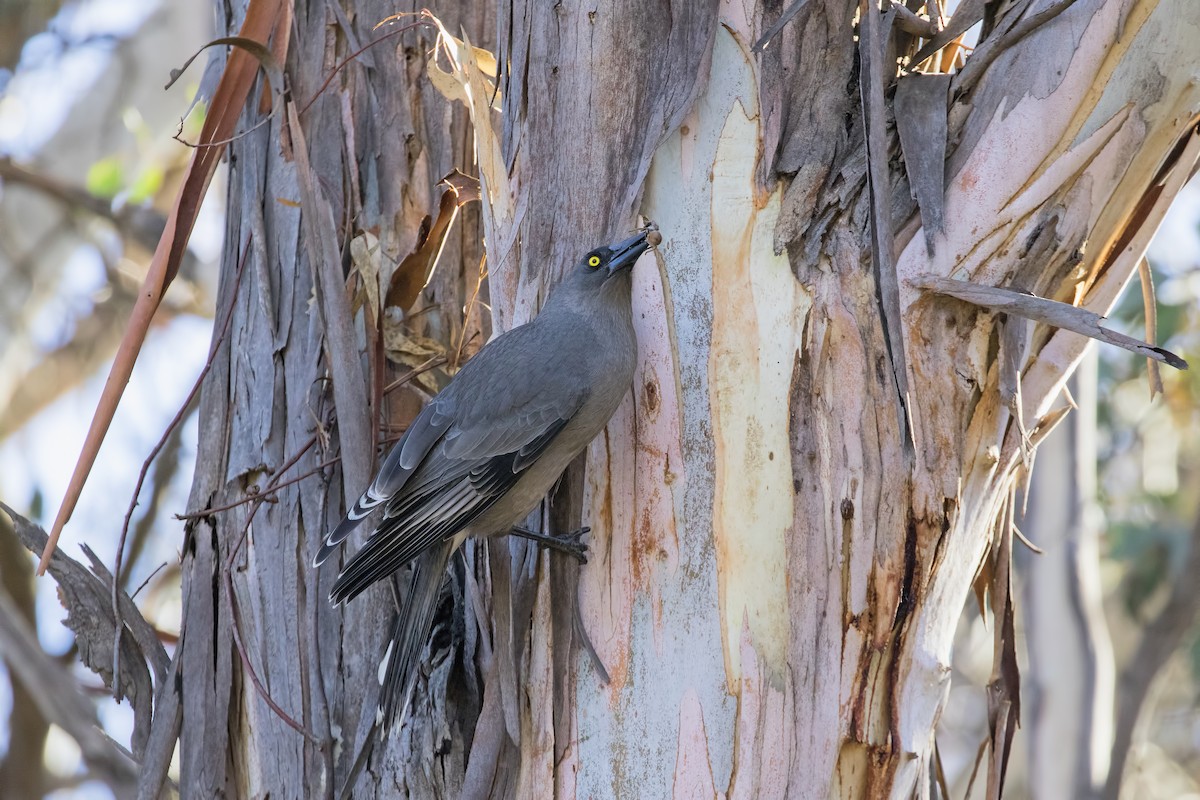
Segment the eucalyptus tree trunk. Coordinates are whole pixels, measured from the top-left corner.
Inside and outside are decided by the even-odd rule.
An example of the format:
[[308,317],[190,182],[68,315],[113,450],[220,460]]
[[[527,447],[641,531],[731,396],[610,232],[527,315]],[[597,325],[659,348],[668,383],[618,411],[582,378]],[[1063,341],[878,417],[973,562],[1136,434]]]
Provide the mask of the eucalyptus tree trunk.
[[[376,442],[395,437],[396,427],[420,408],[420,394],[410,386],[384,395],[385,383],[408,370],[414,353],[427,362],[420,336],[436,337],[449,353],[472,346],[462,312],[478,282],[482,242],[477,208],[466,207],[446,242],[441,265],[415,306],[413,322],[383,331],[383,301],[396,263],[418,247],[426,215],[438,216],[441,177],[472,163],[467,113],[454,110],[426,79],[426,59],[435,39],[426,25],[385,39],[350,61],[324,86],[337,65],[366,44],[414,20],[409,16],[375,31],[373,26],[398,11],[391,2],[295,3],[293,20],[280,11],[272,41],[276,54],[283,38],[291,106],[230,144],[229,210],[218,317],[233,302],[232,321],[201,394],[199,451],[190,508],[220,508],[303,474],[311,476],[281,489],[270,503],[237,505],[191,524],[183,552],[183,630],[176,666],[182,682],[181,787],[187,797],[329,797],[340,788],[374,721],[377,665],[395,604],[386,585],[337,612],[325,598],[335,574],[311,568],[319,537],[342,517],[346,500],[366,486],[376,459]],[[444,702],[448,729],[412,731],[375,760],[357,784],[353,797],[394,796],[397,783],[417,797],[457,796],[479,700],[469,690]],[[473,33],[488,47],[495,36],[489,3],[467,2],[441,9],[447,22]],[[247,4],[241,3],[225,23],[232,36],[240,29]],[[263,111],[252,107],[239,128],[251,129]],[[436,388],[433,374],[425,374],[426,391]],[[432,774],[430,758],[446,764]]]
[[[305,112],[290,113],[234,143],[223,298],[237,297],[231,335],[204,390],[195,507],[215,508],[341,454],[340,466],[287,487],[257,510],[244,545],[239,540],[252,504],[206,518],[192,527],[185,552],[181,785],[197,796],[330,796],[353,776],[355,797],[844,797],[922,795],[934,779],[934,732],[947,698],[952,632],[973,587],[997,617],[988,784],[998,792],[1018,710],[1010,585],[1012,492],[1039,439],[1062,414],[1061,387],[1083,351],[1083,338],[921,290],[959,291],[939,277],[1033,292],[1104,313],[1125,284],[1163,211],[1196,162],[1200,9],[1191,0],[962,3],[984,21],[980,44],[956,76],[897,74],[929,23],[853,0],[788,3],[552,4],[529,0],[498,9],[472,3],[435,9],[446,25],[433,69],[429,28],[403,34],[355,59]],[[397,401],[382,388],[412,365],[413,353],[445,352],[447,376],[481,328],[505,329],[532,316],[569,258],[632,227],[639,212],[659,223],[665,242],[634,274],[640,362],[631,396],[540,516],[550,526],[591,525],[591,562],[581,568],[505,538],[468,546],[453,565],[410,723],[356,767],[374,714],[376,666],[395,601],[387,585],[335,612],[323,599],[332,576],[308,569],[319,538],[370,476],[375,443],[416,409],[418,390]],[[393,6],[298,3],[285,65],[294,99],[303,104]],[[435,182],[454,167],[480,176],[481,216],[463,215],[425,292],[399,323],[379,302],[439,205]],[[480,229],[486,243],[490,321],[475,318]],[[262,689],[255,687],[232,639],[237,632]],[[752,48],[787,13],[765,50]],[[943,52],[925,70],[955,63]]]

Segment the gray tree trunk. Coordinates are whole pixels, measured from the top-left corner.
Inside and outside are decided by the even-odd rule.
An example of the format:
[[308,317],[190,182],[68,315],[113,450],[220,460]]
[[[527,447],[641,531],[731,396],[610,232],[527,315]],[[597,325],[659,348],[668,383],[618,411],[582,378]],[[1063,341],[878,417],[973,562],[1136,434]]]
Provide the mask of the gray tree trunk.
[[[897,77],[891,53],[913,53],[917,41],[864,2],[811,0],[760,55],[749,48],[779,17],[779,4],[625,3],[595,6],[528,1],[492,11],[487,5],[438,8],[449,30],[498,55],[500,114],[473,52],[448,41],[438,86],[466,102],[474,130],[474,158],[463,106],[445,103],[423,76],[433,37],[409,32],[365,53],[282,135],[280,118],[231,147],[230,226],[221,302],[230,301],[240,260],[246,258],[231,335],[204,390],[194,508],[219,507],[263,486],[301,453],[284,477],[304,473],[340,453],[340,468],[290,486],[258,510],[227,587],[222,567],[239,541],[250,505],[196,523],[184,549],[184,628],[177,668],[182,680],[182,784],[192,796],[329,796],[346,781],[374,713],[376,665],[394,603],[386,585],[338,612],[323,599],[333,574],[308,568],[319,538],[371,473],[373,436],[412,413],[416,401],[379,402],[397,368],[385,367],[373,326],[350,313],[340,252],[360,230],[379,237],[384,275],[414,247],[421,218],[436,211],[435,181],[455,166],[481,175],[492,325],[501,330],[532,316],[567,258],[630,227],[641,210],[665,231],[657,270],[642,270],[635,289],[641,359],[633,393],[545,517],[562,526],[578,513],[593,527],[593,559],[582,571],[506,539],[467,548],[455,565],[410,726],[370,758],[354,797],[884,797],[926,793],[933,778],[934,730],[947,696],[952,631],[973,585],[999,617],[989,782],[998,791],[1017,706],[1012,667],[1010,498],[1030,448],[1052,424],[1062,384],[1082,353],[1081,337],[922,292],[912,284],[928,273],[1026,290],[1102,312],[1114,302],[1169,201],[1196,160],[1200,7],[1189,0],[1079,0],[1066,10],[1050,1],[988,4],[983,41],[953,82],[936,77],[913,112],[891,111],[892,88],[912,89],[921,76]],[[298,3],[286,65],[293,94],[301,104],[394,6]],[[466,218],[407,325],[440,341],[453,357],[477,275],[479,227]],[[253,687],[233,645],[233,599],[247,658],[273,701],[313,738],[295,732]],[[579,646],[586,632],[611,679],[604,684]],[[893,122],[914,123],[917,137],[901,159]]]
[[[344,68],[318,97],[324,79],[341,59],[393,28],[371,28],[398,9],[390,2],[360,2],[344,9],[315,1],[297,4],[285,70],[297,108],[318,96],[299,118],[306,142],[291,140],[286,117],[240,138],[230,146],[229,218],[219,310],[236,298],[229,338],[219,352],[201,397],[199,450],[190,508],[221,507],[272,481],[296,477],[341,454],[340,464],[290,486],[257,510],[231,574],[241,637],[250,663],[274,703],[316,738],[307,741],[271,710],[252,684],[236,650],[224,565],[244,532],[251,504],[204,519],[190,528],[184,550],[184,619],[178,666],[182,682],[181,776],[184,794],[197,797],[333,797],[374,719],[377,663],[395,605],[385,585],[338,612],[325,599],[335,571],[311,569],[319,538],[342,516],[345,501],[364,487],[377,457],[371,437],[410,414],[419,401],[398,391],[370,408],[385,383],[408,368],[397,364],[384,373],[380,338],[348,314],[345,267],[339,251],[363,230],[376,235],[384,263],[394,264],[414,249],[423,217],[438,210],[437,182],[455,167],[471,167],[468,115],[451,107],[423,76],[433,37],[427,30],[404,33],[368,50]],[[416,797],[457,796],[478,699],[466,688],[444,702],[448,729],[407,731],[401,746],[388,751],[358,782],[354,797],[393,796],[398,784]],[[457,343],[481,253],[478,212],[468,208],[448,240],[441,267],[418,305],[429,307],[410,331]],[[443,7],[446,23],[472,31],[483,46],[491,46],[494,29],[488,4],[464,3],[462,13]],[[354,410],[335,411],[330,374],[351,382],[345,395],[359,400]],[[237,16],[226,21],[232,34],[241,26]],[[310,246],[314,238],[330,245],[324,251]],[[236,295],[235,274],[246,260]]]
[[1022,547],[1017,563],[1024,574],[1022,615],[1030,663],[1024,678],[1030,694],[1025,725],[1029,763],[1029,795],[1036,800],[1067,797],[1085,798],[1098,796],[1108,774],[1114,727],[1115,663],[1104,610],[1100,579],[1101,513],[1097,503],[1097,434],[1096,425],[1098,360],[1093,347],[1069,385],[1079,410],[1064,421],[1059,431],[1040,447],[1026,511],[1018,526],[1043,552],[1037,555]]

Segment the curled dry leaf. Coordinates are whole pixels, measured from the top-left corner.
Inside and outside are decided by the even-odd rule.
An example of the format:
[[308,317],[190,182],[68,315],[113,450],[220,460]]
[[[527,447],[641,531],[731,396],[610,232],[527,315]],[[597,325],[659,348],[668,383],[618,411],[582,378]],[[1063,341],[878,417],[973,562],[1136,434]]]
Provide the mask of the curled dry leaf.
[[[399,322],[385,316],[383,326],[383,334],[385,353],[389,360],[414,370],[427,365],[430,360],[438,357],[445,358],[447,354],[445,348],[435,340],[406,333]],[[430,369],[414,375],[413,379],[423,390],[432,394],[441,390],[447,381],[443,370]]]
[[398,308],[406,312],[410,309],[433,274],[451,228],[460,208],[467,203],[480,198],[480,185],[477,179],[454,170],[439,182],[445,189],[440,200],[437,218],[432,221],[428,215],[422,224],[417,246],[393,271],[385,299],[385,308]]
[[[490,233],[498,227],[506,229],[514,214],[514,205],[505,161],[491,116],[500,101],[500,95],[495,84],[496,60],[492,54],[451,35],[436,17],[429,17],[438,28],[438,46],[428,64],[428,74],[431,82],[447,99],[461,101],[468,107],[475,136],[475,148],[482,184],[486,189],[484,209],[485,226]],[[440,53],[449,61],[449,70],[442,69],[438,62]]]
[[351,306],[352,313],[356,313],[365,303],[371,319],[378,319],[381,312],[380,299],[380,276],[382,256],[378,238],[372,233],[363,231],[353,238],[350,244],[351,269],[359,274],[362,291],[356,293]]

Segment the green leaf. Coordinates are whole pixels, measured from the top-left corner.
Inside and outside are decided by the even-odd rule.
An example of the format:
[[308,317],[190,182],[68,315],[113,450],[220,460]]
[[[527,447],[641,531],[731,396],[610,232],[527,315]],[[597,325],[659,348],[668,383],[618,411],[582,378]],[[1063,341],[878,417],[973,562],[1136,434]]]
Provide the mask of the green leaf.
[[116,157],[106,157],[96,162],[89,168],[86,179],[86,189],[95,196],[107,199],[115,197],[121,190],[124,184],[123,168]]
[[158,164],[145,166],[137,176],[129,190],[129,202],[136,204],[142,203],[156,195],[163,185],[164,175],[162,168]]

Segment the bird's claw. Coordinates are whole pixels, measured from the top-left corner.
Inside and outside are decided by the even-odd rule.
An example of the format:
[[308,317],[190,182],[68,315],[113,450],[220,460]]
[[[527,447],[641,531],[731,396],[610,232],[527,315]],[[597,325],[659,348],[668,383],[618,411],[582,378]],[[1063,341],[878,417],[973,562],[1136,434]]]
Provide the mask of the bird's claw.
[[585,526],[566,534],[556,536],[535,531],[519,526],[513,526],[511,533],[536,542],[548,548],[573,557],[581,564],[588,563],[587,555],[588,547],[582,540],[583,536],[590,532],[590,528]]

